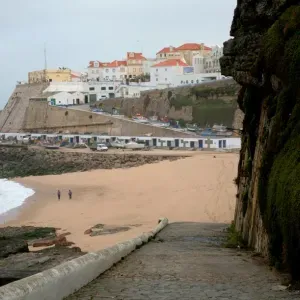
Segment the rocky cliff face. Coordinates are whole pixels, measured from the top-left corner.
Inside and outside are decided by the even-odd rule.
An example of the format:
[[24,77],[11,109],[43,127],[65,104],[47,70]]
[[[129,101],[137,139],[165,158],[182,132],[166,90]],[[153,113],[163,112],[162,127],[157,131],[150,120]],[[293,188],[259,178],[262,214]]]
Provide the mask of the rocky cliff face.
[[223,75],[232,76],[242,86],[238,98],[239,105],[245,116],[243,123],[244,132],[237,180],[238,188],[238,195],[235,219],[236,228],[241,232],[248,245],[269,256],[271,263],[280,268],[286,268],[290,270],[294,278],[300,278],[300,144],[300,1],[292,0],[239,0],[235,12],[230,35],[234,38],[224,43],[224,56],[221,61]]
[[160,90],[154,90],[143,92],[141,98],[133,99],[108,99],[98,103],[106,110],[110,111],[114,107],[119,108],[122,113],[128,116],[132,116],[138,113],[142,114],[147,117],[155,115],[161,117],[167,116],[169,119],[180,120],[186,122],[197,123],[201,126],[205,126],[209,123],[212,127],[214,123],[223,124],[230,127],[234,124],[240,128],[243,117],[242,112],[238,109],[236,101],[239,85],[233,80],[224,80],[200,85]]

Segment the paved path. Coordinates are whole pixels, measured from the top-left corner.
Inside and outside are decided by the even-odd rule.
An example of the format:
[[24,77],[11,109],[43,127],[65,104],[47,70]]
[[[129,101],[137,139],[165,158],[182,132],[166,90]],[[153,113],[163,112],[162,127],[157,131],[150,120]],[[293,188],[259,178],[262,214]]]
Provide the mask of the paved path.
[[245,300],[300,299],[300,294],[296,292],[281,291],[275,290],[280,284],[279,279],[265,266],[256,262],[245,253],[223,248],[219,245],[225,237],[222,231],[224,226],[216,224],[175,223],[170,225],[157,236],[155,240],[138,250],[111,269],[73,295],[68,297],[67,300],[79,299],[84,300],[104,300],[111,299],[122,300],[153,299],[157,300],[162,299],[167,300],[200,299]]

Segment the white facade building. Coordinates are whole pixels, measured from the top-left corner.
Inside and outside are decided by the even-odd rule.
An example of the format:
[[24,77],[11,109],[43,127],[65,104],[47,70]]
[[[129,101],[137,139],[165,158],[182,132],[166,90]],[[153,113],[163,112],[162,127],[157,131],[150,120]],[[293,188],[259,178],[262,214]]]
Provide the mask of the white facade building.
[[166,60],[158,63],[154,65],[151,67],[150,76],[150,82],[154,85],[163,84],[172,85],[173,80],[174,76],[179,75],[183,75],[184,73],[184,69],[185,67],[189,67],[186,63],[178,59],[169,59],[171,60]]
[[221,72],[220,61],[220,59],[223,55],[223,47],[218,46],[214,46],[212,49],[211,53],[206,57],[205,58],[205,64],[204,68],[206,73],[212,73]]
[[142,60],[143,66],[143,70],[144,74],[150,74],[151,70],[151,68],[155,63],[156,65],[156,59],[148,59],[143,61]]
[[102,81],[103,79],[103,63],[102,63],[99,61],[91,61],[89,62],[88,71],[88,80],[97,80]]
[[192,64],[194,69],[194,73],[197,74],[201,73],[205,73],[205,57],[199,54],[198,54],[194,56],[193,57],[193,64]]
[[128,74],[128,70],[127,63],[126,61],[118,61],[116,60],[111,63],[107,64],[103,64],[102,75],[103,80],[112,81],[122,81],[126,79]]
[[47,98],[48,105],[57,106],[64,105],[62,106],[76,105],[87,104],[88,102],[88,97],[86,94],[79,92],[70,92],[72,93],[66,92],[54,92],[50,93],[44,93]]

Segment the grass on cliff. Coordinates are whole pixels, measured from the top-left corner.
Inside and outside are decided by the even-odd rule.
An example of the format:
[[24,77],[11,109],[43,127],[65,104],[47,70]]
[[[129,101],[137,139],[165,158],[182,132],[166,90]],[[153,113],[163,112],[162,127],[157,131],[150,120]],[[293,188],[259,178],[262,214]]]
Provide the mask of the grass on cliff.
[[236,229],[233,221],[230,226],[227,229],[227,236],[226,241],[224,245],[227,248],[245,248],[246,245],[245,244],[241,235]]

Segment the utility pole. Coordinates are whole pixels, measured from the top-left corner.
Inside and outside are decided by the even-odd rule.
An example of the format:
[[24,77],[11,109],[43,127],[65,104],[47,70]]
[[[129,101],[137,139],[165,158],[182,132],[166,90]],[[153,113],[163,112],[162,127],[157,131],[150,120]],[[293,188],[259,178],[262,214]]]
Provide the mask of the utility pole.
[[46,46],[46,42],[44,45],[44,82],[48,81],[47,80],[47,57]]

